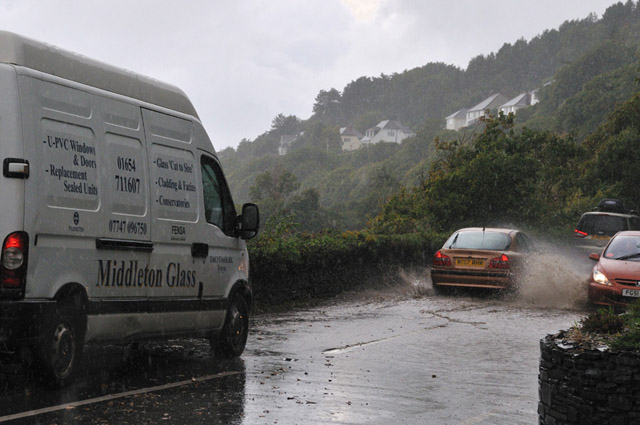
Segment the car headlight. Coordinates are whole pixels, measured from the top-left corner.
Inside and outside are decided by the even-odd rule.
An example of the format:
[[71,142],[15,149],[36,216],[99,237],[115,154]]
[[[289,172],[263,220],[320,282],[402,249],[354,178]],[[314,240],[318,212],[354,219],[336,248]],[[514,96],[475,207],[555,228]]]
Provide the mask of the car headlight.
[[593,280],[597,283],[599,284],[608,286],[612,286],[611,282],[608,279],[606,275],[598,270],[594,269],[593,274]]

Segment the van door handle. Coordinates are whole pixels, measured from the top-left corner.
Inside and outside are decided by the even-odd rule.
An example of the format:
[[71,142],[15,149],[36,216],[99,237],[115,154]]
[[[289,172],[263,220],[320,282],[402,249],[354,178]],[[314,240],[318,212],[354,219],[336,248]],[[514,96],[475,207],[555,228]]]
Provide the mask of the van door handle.
[[203,258],[208,256],[209,246],[208,244],[202,243],[192,243],[191,248],[191,252],[193,257],[199,258]]

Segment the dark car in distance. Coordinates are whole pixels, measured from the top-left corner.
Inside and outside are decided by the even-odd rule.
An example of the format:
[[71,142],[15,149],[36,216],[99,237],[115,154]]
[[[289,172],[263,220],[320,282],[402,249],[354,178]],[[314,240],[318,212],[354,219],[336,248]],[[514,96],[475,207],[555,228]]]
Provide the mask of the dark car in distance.
[[601,251],[611,238],[619,231],[634,230],[640,230],[640,217],[636,215],[634,211],[626,210],[620,200],[607,198],[600,201],[597,211],[586,212],[582,215],[575,228],[574,233],[574,246],[587,254],[596,251]]

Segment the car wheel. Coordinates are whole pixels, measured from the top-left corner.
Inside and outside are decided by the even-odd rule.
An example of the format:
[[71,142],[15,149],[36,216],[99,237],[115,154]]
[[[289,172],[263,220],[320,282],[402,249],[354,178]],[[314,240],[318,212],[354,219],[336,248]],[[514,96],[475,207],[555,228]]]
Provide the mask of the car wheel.
[[44,327],[43,339],[39,352],[39,363],[50,385],[56,388],[61,388],[71,383],[75,378],[81,365],[84,341],[82,326],[81,313],[69,305],[64,304],[58,307],[54,316],[48,320]]
[[248,336],[249,326],[249,310],[246,302],[242,296],[236,295],[231,301],[227,313],[225,323],[219,335],[212,341],[213,345],[214,353],[216,357],[231,358],[240,356],[244,350]]

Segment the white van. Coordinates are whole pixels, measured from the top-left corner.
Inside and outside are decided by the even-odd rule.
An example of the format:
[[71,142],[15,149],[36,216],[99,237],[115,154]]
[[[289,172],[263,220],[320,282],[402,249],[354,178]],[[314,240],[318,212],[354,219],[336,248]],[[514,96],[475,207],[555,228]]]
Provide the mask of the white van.
[[214,149],[189,99],[178,88],[7,32],[0,32],[0,158],[3,166],[0,187],[0,238],[3,242],[0,269],[0,351],[35,359],[56,386],[67,385],[77,372],[85,343],[108,342],[126,343],[146,338],[188,336],[211,338],[215,351],[228,356],[240,356],[246,343],[252,294],[249,282],[249,260],[244,240],[257,235],[260,214],[255,204],[245,204],[238,217]]

